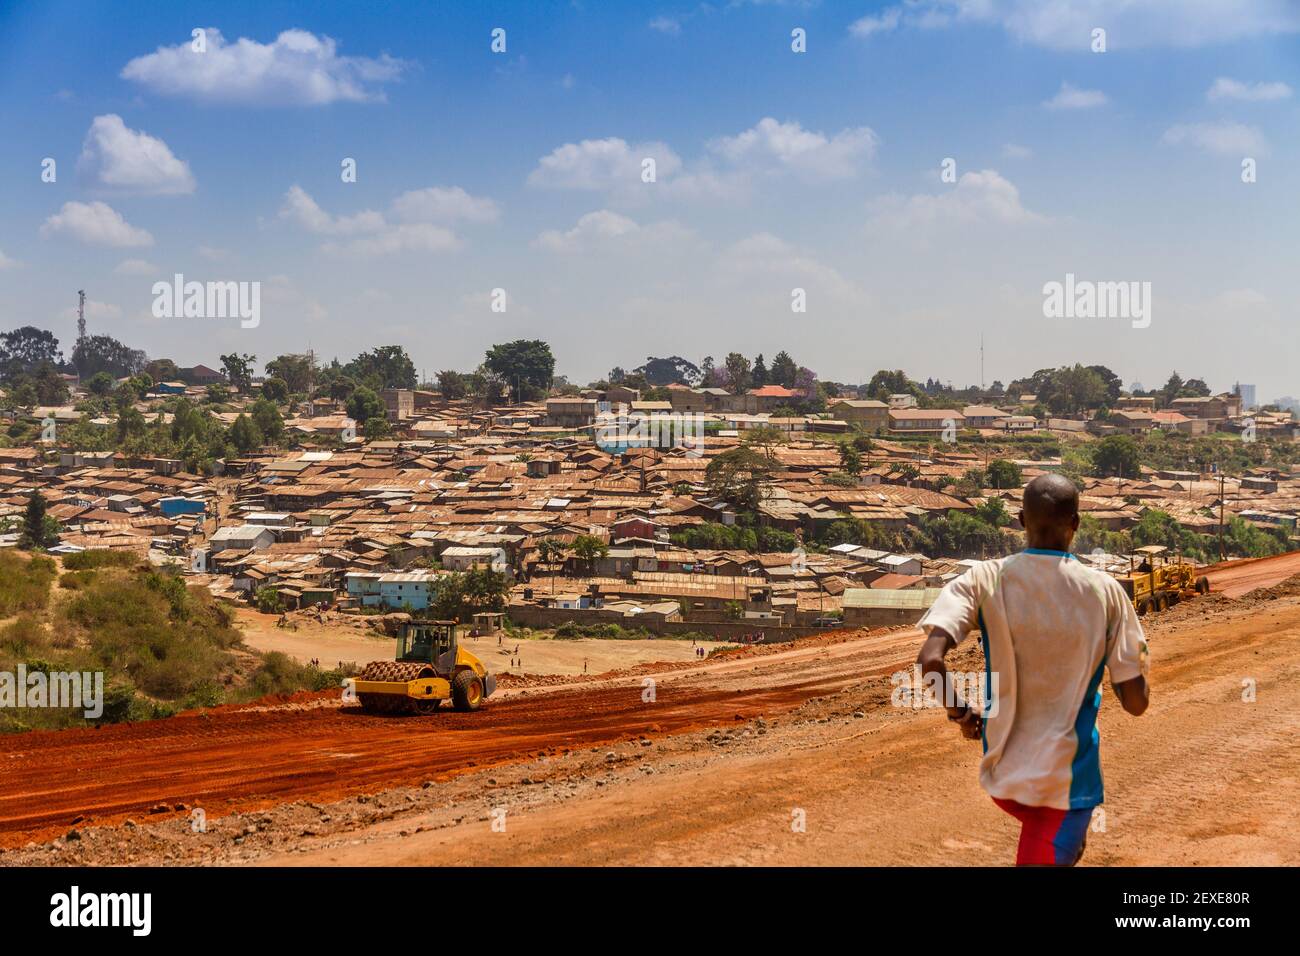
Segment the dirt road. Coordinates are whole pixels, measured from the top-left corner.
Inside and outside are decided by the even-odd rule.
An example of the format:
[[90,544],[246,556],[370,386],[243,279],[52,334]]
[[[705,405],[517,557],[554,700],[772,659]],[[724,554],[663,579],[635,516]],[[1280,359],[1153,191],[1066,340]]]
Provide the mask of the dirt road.
[[[480,713],[389,719],[359,714],[327,694],[263,708],[227,709],[126,726],[0,738],[0,844],[5,865],[40,862],[591,863],[980,863],[1010,860],[1016,830],[977,789],[978,748],[958,739],[940,713],[891,707],[889,675],[912,661],[920,639],[915,629],[846,632],[721,656],[701,665],[659,665],[639,673],[492,698]],[[1297,863],[1300,855],[1294,808],[1300,796],[1300,592],[1279,589],[1267,599],[1199,599],[1144,623],[1150,628],[1155,690],[1151,712],[1135,721],[1109,700],[1100,716],[1108,797],[1104,830],[1090,837],[1089,863]],[[213,826],[193,834],[185,814],[200,804]],[[49,840],[77,826],[77,837],[21,850],[28,840]],[[979,667],[976,650],[962,650],[964,670]]]
[[1212,592],[1221,593],[1229,597],[1239,597],[1254,589],[1272,586],[1300,572],[1300,551],[1266,558],[1232,561],[1211,566],[1204,572],[1210,581]]
[[[474,816],[458,822],[416,812],[431,825],[420,833],[409,819],[382,822],[349,835],[282,847],[264,859],[267,863],[420,865],[443,859],[484,864],[803,865],[977,865],[1012,861],[1018,828],[978,788],[979,747],[960,739],[939,713],[903,711],[881,705],[882,694],[858,685],[840,697],[800,711],[797,722],[722,748],[715,742],[668,751],[640,769],[655,769],[572,799],[541,802],[507,788],[494,798],[490,821]],[[1129,718],[1110,698],[1101,710],[1102,755],[1108,798],[1084,859],[1090,865],[1294,865],[1300,862],[1300,838],[1294,825],[1300,787],[1300,598],[1201,619],[1193,613],[1151,629],[1155,684],[1152,709],[1142,719]]]
[[[709,651],[725,645],[715,642],[701,642],[694,646],[690,640],[656,639],[617,640],[605,639],[550,639],[506,638],[499,646],[496,637],[464,637],[465,647],[480,657],[493,674],[566,675],[600,674],[649,662],[668,661],[688,662],[694,659],[697,645]],[[346,661],[362,666],[369,661],[392,655],[394,640],[364,626],[363,620],[333,615],[325,625],[308,614],[293,615],[294,629],[276,627],[277,616],[239,607],[236,612],[237,622],[249,646],[261,652],[280,651],[304,663],[317,659],[327,668]]]
[[113,820],[161,806],[202,804],[209,815],[301,798],[333,799],[552,752],[649,734],[669,734],[789,709],[818,694],[844,687],[870,673],[889,673],[916,639],[896,632],[857,639],[836,648],[803,647],[785,655],[762,656],[664,673],[655,678],[654,700],[647,702],[643,676],[593,682],[579,690],[536,691],[489,703],[476,714],[461,714],[446,710],[426,718],[396,718],[362,714],[357,706],[340,707],[334,692],[305,696],[293,706],[276,709],[219,709],[157,721],[0,738],[0,845],[17,845],[34,836],[63,832],[78,815]]

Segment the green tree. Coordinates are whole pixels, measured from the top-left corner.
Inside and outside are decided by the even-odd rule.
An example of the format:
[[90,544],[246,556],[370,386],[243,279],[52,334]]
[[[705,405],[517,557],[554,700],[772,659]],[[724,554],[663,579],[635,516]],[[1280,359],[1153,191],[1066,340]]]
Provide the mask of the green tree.
[[45,549],[58,543],[59,526],[47,513],[47,503],[40,491],[34,491],[29,498],[24,514],[23,529],[18,546],[28,549]]
[[798,372],[798,366],[788,352],[781,350],[773,359],[767,376],[769,384],[776,384],[788,388],[793,388]]
[[710,461],[705,470],[706,483],[714,494],[737,506],[752,512],[756,510],[766,494],[766,489],[775,467],[771,458],[744,445],[719,454]]
[[745,430],[742,440],[742,446],[761,449],[764,455],[770,459],[775,459],[774,448],[779,445],[784,445],[788,443],[788,435],[777,427],[769,425],[760,425]]
[[468,395],[469,389],[467,378],[462,373],[452,370],[443,370],[437,375],[438,388],[444,399],[451,400],[463,399]]
[[396,345],[378,347],[360,355],[346,366],[343,371],[358,382],[366,382],[377,388],[414,389],[418,383],[414,364],[403,347]]
[[72,363],[83,378],[104,370],[115,377],[133,374],[144,368],[147,358],[143,351],[132,349],[110,336],[98,335],[89,337],[77,343],[72,354]]
[[315,372],[312,356],[299,354],[285,354],[277,357],[265,365],[267,375],[284,381],[288,394],[305,394],[311,385]]
[[261,587],[255,592],[254,603],[258,610],[264,613],[276,613],[284,610],[284,605],[278,590],[272,587]]
[[90,393],[100,397],[105,397],[111,394],[116,384],[114,377],[107,372],[102,371],[95,373],[86,383],[86,387]]
[[246,454],[259,446],[261,442],[261,437],[256,427],[244,413],[240,413],[230,427],[230,440],[240,454]]
[[1136,478],[1140,475],[1141,455],[1138,447],[1132,436],[1122,435],[1110,435],[1097,443],[1092,454],[1092,468],[1095,475],[1103,477]]
[[374,391],[364,386],[358,386],[346,402],[347,414],[356,421],[363,424],[376,417],[383,418],[386,413],[386,408],[384,403]]
[[727,383],[726,387],[734,394],[744,394],[751,386],[752,380],[750,362],[745,356],[738,352],[730,352],[724,360],[724,366]]
[[247,394],[251,388],[252,370],[256,359],[256,355],[232,353],[231,354],[219,356],[227,379],[231,386],[238,389],[242,393]]
[[278,403],[282,403],[288,400],[290,392],[289,386],[284,379],[277,377],[271,377],[264,382],[261,391],[262,396],[271,401]]
[[987,477],[989,485],[996,489],[1012,489],[1020,487],[1023,479],[1021,469],[1012,462],[1004,459],[995,459],[988,464]]
[[607,556],[609,549],[607,544],[601,539],[591,535],[577,535],[573,542],[572,549],[576,557],[587,565],[588,573],[594,573],[594,564],[597,559]]
[[58,339],[50,332],[31,326],[24,326],[0,335],[0,378],[8,380],[18,375],[31,372],[44,363],[58,365],[63,361]]
[[[647,386],[658,387],[676,383],[692,384],[700,379],[701,371],[696,365],[679,356],[672,356],[666,358],[648,357],[646,363],[633,370],[633,374],[638,374],[644,377]],[[611,384],[620,384],[615,382],[611,371]],[[614,369],[621,373],[622,369]]]
[[845,442],[840,444],[839,449],[841,465],[844,472],[851,476],[857,477],[862,472],[862,455],[852,443]]
[[263,441],[272,444],[279,442],[283,435],[283,420],[275,404],[265,398],[259,398],[251,407],[252,422],[256,427]]
[[484,364],[486,370],[496,376],[504,383],[517,391],[516,400],[534,400],[545,396],[549,390],[554,374],[555,360],[549,345],[544,340],[519,340],[493,346],[486,352]]

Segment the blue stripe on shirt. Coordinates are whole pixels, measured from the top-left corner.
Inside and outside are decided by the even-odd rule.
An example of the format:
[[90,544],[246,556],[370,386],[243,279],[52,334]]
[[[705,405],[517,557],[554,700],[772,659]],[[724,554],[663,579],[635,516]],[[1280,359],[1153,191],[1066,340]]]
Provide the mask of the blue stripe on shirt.
[[1103,660],[1090,680],[1074,724],[1077,742],[1076,751],[1071,767],[1070,809],[1081,809],[1093,807],[1103,802],[1103,789],[1099,755],[1099,735],[1096,724],[1102,696],[1099,688],[1105,665]]

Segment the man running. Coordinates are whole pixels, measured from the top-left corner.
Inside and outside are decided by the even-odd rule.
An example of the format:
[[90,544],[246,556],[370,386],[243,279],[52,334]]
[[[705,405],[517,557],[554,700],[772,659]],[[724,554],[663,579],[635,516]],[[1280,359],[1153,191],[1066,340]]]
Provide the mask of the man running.
[[[1147,645],[1132,604],[1116,578],[1083,565],[1068,551],[1079,524],[1077,489],[1060,475],[1046,474],[1032,480],[1025,489],[1020,519],[1026,534],[1027,550],[1009,557],[981,562],[948,584],[919,623],[928,636],[917,659],[924,675],[936,674],[942,682],[949,717],[967,738],[984,741],[979,781],[997,805],[1022,823],[1017,865],[1074,865],[1081,858],[1093,809],[1104,801],[1096,719],[1102,699],[1100,684],[1105,669],[1121,705],[1130,715],[1139,716],[1148,708]],[[985,661],[983,714],[953,695],[943,657],[974,630],[980,631]]]

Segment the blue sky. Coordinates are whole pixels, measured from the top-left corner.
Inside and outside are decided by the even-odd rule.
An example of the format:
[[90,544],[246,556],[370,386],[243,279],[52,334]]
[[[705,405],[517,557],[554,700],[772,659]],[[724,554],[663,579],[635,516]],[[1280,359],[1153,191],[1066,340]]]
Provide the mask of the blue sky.
[[[583,382],[656,355],[791,354],[826,378],[861,382],[883,366],[964,384],[979,381],[978,338],[984,335],[988,382],[1067,362],[1106,363],[1128,381],[1159,384],[1173,368],[1222,388],[1253,381],[1264,399],[1297,394],[1297,117],[1300,5],[1279,0],[1090,0],[1050,5],[1022,0],[876,2],[199,4],[12,3],[0,8],[0,288],[3,329],[28,323],[52,329],[71,348],[77,288],[88,290],[90,328],[186,365],[235,349],[265,359],[311,346],[326,360],[390,342],[405,345],[421,369],[473,368],[491,343],[532,336],[552,342],[560,372]],[[152,286],[179,271],[188,279],[262,282],[262,322],[253,330],[226,319],[155,319]],[[1042,286],[1069,273],[1090,281],[1150,281],[1153,321],[1044,319]],[[807,313],[791,313],[791,289],[806,290]],[[644,157],[657,160],[657,182],[640,180]],[[1091,51],[1093,27],[1106,29],[1106,53]],[[341,181],[340,162],[356,159],[357,182]],[[1242,159],[1256,160],[1257,182],[1242,183]],[[205,53],[189,49],[195,28],[208,30]],[[506,52],[491,52],[491,30],[506,30]],[[791,51],[793,29],[806,30],[807,52]],[[57,181],[41,181],[44,158],[57,161]],[[506,290],[506,312],[489,309],[495,288]],[[955,159],[956,182],[943,182],[939,167]]]

